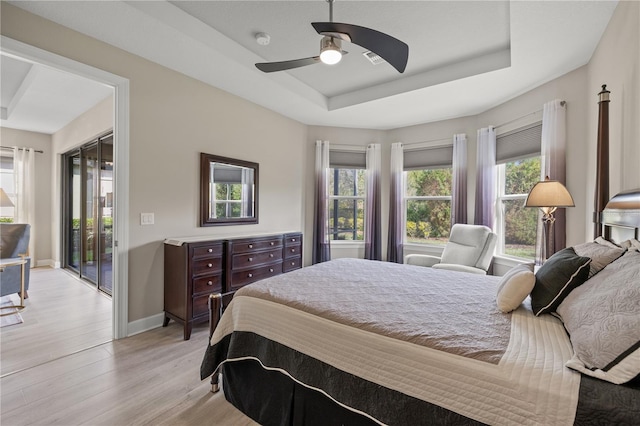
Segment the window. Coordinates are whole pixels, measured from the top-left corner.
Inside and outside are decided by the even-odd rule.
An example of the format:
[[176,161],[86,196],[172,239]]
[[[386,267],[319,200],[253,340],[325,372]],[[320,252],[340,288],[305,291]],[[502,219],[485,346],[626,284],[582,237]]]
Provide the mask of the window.
[[497,222],[498,244],[497,253],[510,256],[529,259],[535,259],[538,224],[538,209],[524,207],[525,200],[532,186],[540,180],[541,172],[540,142],[541,138],[541,123],[519,130],[498,137],[496,143],[496,152],[498,167],[497,191],[498,205],[496,218]]
[[220,218],[236,218],[241,217],[242,193],[242,184],[238,183],[214,183],[215,190],[214,193],[216,198],[213,200],[215,212],[211,217]]
[[421,243],[443,245],[448,241],[451,224],[452,178],[452,167],[453,145],[433,147],[409,150],[404,150],[404,170],[405,192],[404,196],[406,218],[405,227],[406,231],[405,241],[409,243]]
[[404,171],[406,186],[405,192],[406,214],[406,241],[412,243],[425,243],[443,245],[448,241],[451,224],[451,208],[452,168],[427,169]]
[[[15,203],[14,184],[14,176],[13,155],[0,155],[0,186],[12,203]],[[0,222],[11,223],[14,221],[15,211],[15,207],[2,205],[0,208]],[[6,202],[6,198],[2,203]]]
[[353,168],[330,168],[329,173],[329,240],[364,240],[364,235],[365,177],[365,169]]

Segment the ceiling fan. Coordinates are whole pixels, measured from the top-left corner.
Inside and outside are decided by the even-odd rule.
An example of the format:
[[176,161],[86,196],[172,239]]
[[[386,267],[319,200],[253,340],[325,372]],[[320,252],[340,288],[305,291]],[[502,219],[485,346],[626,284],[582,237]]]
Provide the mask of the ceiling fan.
[[319,56],[277,62],[259,63],[255,64],[258,69],[266,73],[287,70],[322,62],[330,65],[338,63],[346,52],[342,50],[341,45],[343,40],[363,47],[378,55],[395,68],[398,72],[403,73],[406,67],[408,56],[408,45],[401,41],[387,34],[368,28],[351,24],[333,22],[333,0],[326,0],[329,4],[330,11],[329,22],[315,22],[311,24],[322,37]]

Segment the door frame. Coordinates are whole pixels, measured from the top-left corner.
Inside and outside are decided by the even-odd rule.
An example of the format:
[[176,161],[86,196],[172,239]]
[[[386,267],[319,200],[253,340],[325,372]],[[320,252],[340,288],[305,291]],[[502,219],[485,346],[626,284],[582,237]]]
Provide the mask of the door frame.
[[[0,36],[3,53],[28,61],[47,66],[93,80],[99,83],[112,87],[114,91],[114,125],[113,129],[114,139],[114,199],[115,211],[113,227],[114,241],[113,271],[112,326],[114,339],[128,337],[128,264],[129,242],[129,209],[128,205],[129,193],[129,80],[125,78],[4,36]],[[60,268],[61,243],[61,229],[59,225],[53,232],[58,236],[52,239],[57,242],[55,252],[56,268]],[[53,211],[58,217],[57,224],[61,225],[60,215],[61,201],[60,185],[57,185]],[[61,154],[55,154],[59,164]],[[59,182],[60,176],[53,176],[53,179]]]

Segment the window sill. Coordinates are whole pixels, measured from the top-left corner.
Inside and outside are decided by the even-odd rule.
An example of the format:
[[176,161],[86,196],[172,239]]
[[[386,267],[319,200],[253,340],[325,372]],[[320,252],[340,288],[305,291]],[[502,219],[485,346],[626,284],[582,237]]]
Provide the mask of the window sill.
[[334,247],[347,248],[354,247],[352,248],[357,248],[364,247],[365,244],[364,241],[356,240],[334,240],[330,241],[330,246]]
[[536,263],[533,259],[528,259],[515,257],[511,256],[501,255],[494,255],[493,259],[495,264],[499,264],[499,265],[512,267],[524,264]]

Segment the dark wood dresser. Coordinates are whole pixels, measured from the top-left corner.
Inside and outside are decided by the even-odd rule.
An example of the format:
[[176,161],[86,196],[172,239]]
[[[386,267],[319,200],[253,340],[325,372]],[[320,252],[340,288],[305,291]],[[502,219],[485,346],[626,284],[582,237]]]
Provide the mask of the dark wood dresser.
[[164,305],[165,315],[163,326],[167,326],[171,319],[184,325],[184,339],[189,340],[193,324],[208,321],[208,296],[212,293],[226,293],[235,292],[243,286],[262,279],[291,271],[302,267],[302,233],[290,233],[249,237],[208,240],[194,238],[176,239],[166,239],[164,246]]

